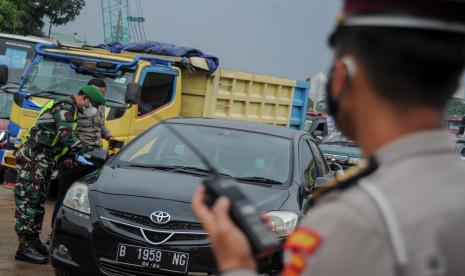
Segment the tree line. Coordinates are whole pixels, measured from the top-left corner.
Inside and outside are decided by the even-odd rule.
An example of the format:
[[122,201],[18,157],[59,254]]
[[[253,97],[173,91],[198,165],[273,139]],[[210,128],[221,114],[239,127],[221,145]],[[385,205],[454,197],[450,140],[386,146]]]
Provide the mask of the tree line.
[[[45,22],[50,23],[50,28],[53,26],[63,25],[73,20],[79,15],[81,10],[85,5],[85,0],[0,0],[0,32],[25,35],[29,35],[44,36],[43,29]],[[49,28],[47,35],[49,35],[50,30]]]

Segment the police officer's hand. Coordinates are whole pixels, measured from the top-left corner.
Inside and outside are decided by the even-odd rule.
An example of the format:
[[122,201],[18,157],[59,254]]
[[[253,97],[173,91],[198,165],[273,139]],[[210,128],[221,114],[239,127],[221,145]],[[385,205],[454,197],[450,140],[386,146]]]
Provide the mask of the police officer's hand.
[[69,159],[65,159],[63,162],[65,167],[68,168],[73,168],[77,166],[77,164],[74,160],[67,158]]
[[242,231],[234,224],[229,215],[230,200],[221,196],[210,210],[204,203],[204,199],[206,191],[202,184],[194,194],[192,201],[193,211],[202,223],[210,238],[217,263],[221,272],[233,269],[241,268],[255,270],[256,266],[249,243]]

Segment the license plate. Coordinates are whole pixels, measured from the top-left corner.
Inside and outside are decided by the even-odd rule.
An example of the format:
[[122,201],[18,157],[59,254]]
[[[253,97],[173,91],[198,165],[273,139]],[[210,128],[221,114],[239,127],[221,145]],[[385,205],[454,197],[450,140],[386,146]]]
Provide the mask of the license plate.
[[189,257],[188,253],[177,252],[137,246],[119,243],[118,246],[116,261],[118,263],[153,269],[158,270],[174,272],[186,273],[188,264]]

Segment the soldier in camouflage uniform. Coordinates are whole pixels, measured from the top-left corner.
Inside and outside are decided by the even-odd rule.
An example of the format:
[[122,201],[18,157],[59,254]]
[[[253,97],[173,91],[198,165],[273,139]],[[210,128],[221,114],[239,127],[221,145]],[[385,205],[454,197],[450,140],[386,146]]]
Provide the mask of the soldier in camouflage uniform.
[[14,259],[37,263],[48,263],[48,248],[39,240],[44,214],[44,204],[46,199],[45,188],[56,162],[69,151],[83,152],[87,149],[82,146],[75,132],[76,126],[77,112],[92,108],[91,104],[97,106],[105,102],[103,96],[95,86],[84,86],[77,95],[73,95],[69,99],[57,101],[51,101],[42,109],[35,125],[31,128],[28,139],[21,145],[16,154],[18,177],[15,189],[15,197],[16,209],[15,213],[16,223],[15,227],[19,240],[19,247]]

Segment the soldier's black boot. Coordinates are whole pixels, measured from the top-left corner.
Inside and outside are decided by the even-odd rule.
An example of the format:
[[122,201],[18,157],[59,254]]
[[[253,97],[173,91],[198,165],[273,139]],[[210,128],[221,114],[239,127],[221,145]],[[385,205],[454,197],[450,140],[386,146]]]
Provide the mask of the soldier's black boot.
[[14,259],[24,261],[37,264],[44,264],[48,263],[48,254],[46,255],[40,253],[32,241],[31,237],[29,236],[30,237],[23,235],[19,236],[19,246]]
[[39,234],[34,234],[36,235],[31,236],[31,241],[37,250],[37,251],[43,255],[44,255],[48,256],[49,254],[48,248],[40,239]]

